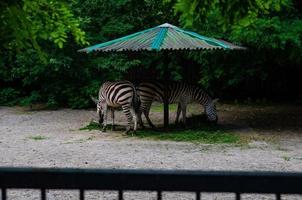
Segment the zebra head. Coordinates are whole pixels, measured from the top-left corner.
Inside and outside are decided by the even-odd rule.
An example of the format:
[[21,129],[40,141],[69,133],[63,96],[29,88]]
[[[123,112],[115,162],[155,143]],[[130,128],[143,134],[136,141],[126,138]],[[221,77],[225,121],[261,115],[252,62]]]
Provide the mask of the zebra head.
[[207,116],[207,118],[210,122],[214,122],[217,123],[218,119],[216,107],[215,103],[219,100],[218,99],[214,99],[214,100],[209,103],[210,104],[205,105],[205,112]]
[[102,124],[104,120],[104,108],[103,110],[105,102],[101,100],[99,100],[93,97],[91,97],[92,101],[96,104],[97,107],[97,111],[96,109],[98,116],[99,114],[99,123]]

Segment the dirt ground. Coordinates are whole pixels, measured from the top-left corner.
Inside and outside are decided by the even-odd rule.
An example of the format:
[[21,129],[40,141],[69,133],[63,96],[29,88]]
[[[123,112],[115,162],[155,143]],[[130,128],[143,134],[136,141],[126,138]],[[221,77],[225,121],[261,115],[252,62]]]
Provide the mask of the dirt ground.
[[[120,132],[112,132],[102,133],[98,131],[80,131],[79,128],[83,127],[96,117],[95,110],[80,110],[62,109],[54,111],[28,111],[18,107],[0,107],[0,166],[29,167],[62,167],[85,168],[107,168],[114,169],[118,168],[171,169],[225,170],[264,171],[289,171],[302,172],[302,106],[275,105],[271,106],[250,106],[223,104],[218,106],[219,124],[228,127],[234,132],[248,137],[251,141],[245,145],[197,144],[181,142],[159,141],[152,141],[122,136]],[[8,194],[11,199],[38,199],[38,191],[21,191],[10,190]],[[47,195],[51,199],[76,199],[77,192],[49,191]],[[155,193],[137,193],[129,192],[126,199],[155,199]],[[97,199],[101,196],[105,199],[115,199],[117,195],[113,192],[101,193],[90,192],[87,199]],[[164,193],[164,199],[193,199],[193,194],[184,194],[177,196],[173,193]],[[202,197],[206,199],[233,199],[233,194],[209,194]],[[158,124],[162,119],[162,114],[157,112],[151,112],[151,119]],[[274,196],[248,195],[244,199],[274,199]],[[125,124],[125,119],[121,112],[116,113],[117,122],[121,125]],[[193,106],[188,110],[194,113],[202,111]],[[302,199],[302,196],[286,196],[286,199]],[[171,113],[171,121],[174,121],[175,115]]]

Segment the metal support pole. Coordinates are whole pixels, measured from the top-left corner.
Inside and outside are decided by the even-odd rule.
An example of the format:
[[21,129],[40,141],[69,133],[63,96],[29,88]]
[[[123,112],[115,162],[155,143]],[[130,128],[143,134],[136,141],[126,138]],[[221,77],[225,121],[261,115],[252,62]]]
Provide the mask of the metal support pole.
[[168,88],[166,84],[165,83],[164,90],[164,97],[165,95],[164,99],[165,97],[164,102],[164,129],[167,130],[169,125],[169,107],[168,92]]
[[169,57],[168,53],[165,52],[164,55],[164,88],[164,127],[165,131],[167,131],[169,124],[169,90],[167,82],[168,81],[170,77],[169,78],[169,73],[168,69],[169,61],[168,57]]

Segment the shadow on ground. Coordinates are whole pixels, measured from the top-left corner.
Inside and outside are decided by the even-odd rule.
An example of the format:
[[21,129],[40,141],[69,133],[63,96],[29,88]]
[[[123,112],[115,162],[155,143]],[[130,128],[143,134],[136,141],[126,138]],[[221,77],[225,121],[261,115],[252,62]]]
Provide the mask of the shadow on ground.
[[[181,123],[176,126],[174,122],[175,118],[175,111],[170,110],[170,122],[169,131],[176,131],[192,129],[216,131],[214,130],[234,131],[242,133],[250,133],[252,132],[261,134],[296,135],[302,135],[302,106],[288,105],[268,105],[264,106],[254,105],[245,105],[223,104],[218,104],[218,113],[219,119],[217,125],[209,124],[206,119],[206,117],[203,113],[203,109],[200,105],[194,104],[188,108],[187,126],[183,127]],[[158,131],[163,131],[163,113],[161,109],[150,112],[150,118],[157,128]],[[123,114],[118,110],[115,129],[117,131],[125,131],[126,127],[126,120]],[[147,128],[144,130],[151,130],[144,119],[144,123]],[[109,121],[107,130],[111,131],[111,126]]]
[[234,128],[238,128],[247,127],[254,129],[261,132],[285,132],[283,133],[292,132],[302,134],[302,106],[289,106],[285,105],[263,106],[242,106],[226,105],[221,105],[219,114],[221,119],[220,124]]

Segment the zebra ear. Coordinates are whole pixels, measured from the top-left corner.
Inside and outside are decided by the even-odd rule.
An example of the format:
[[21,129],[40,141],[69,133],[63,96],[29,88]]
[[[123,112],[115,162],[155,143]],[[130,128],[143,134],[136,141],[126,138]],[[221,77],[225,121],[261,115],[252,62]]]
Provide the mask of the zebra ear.
[[91,96],[90,96],[92,100],[95,104],[98,104],[99,100]]
[[214,104],[218,102],[219,100],[219,98],[217,98],[213,100],[213,102]]

